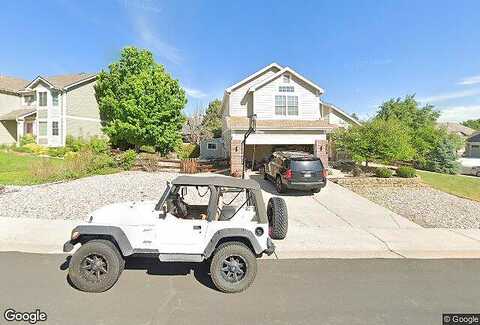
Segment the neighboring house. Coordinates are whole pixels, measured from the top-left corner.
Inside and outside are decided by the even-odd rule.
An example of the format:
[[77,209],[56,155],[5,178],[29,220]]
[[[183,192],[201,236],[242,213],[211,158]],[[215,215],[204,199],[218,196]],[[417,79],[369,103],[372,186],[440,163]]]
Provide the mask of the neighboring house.
[[89,137],[102,134],[98,106],[95,98],[94,85],[96,78],[95,74],[80,73],[76,74],[47,77],[40,76],[30,81],[0,75],[0,144],[9,144],[18,143],[24,134],[31,134],[35,136],[38,144],[53,147],[64,146],[67,135]]
[[345,127],[352,124],[360,124],[358,121],[334,105],[326,103],[321,100],[324,90],[289,67],[284,67],[273,63],[249,76],[225,90],[222,103],[223,119],[222,135],[224,140],[226,153],[230,160],[232,174],[239,174],[242,168],[242,143],[244,135],[249,126],[249,117],[256,114],[256,132],[248,137],[245,147],[245,158],[253,162],[263,160],[276,150],[288,149],[309,151],[320,157],[326,166],[328,162],[328,145],[327,134],[337,127]]
[[[471,128],[465,126],[459,123],[453,122],[445,122],[441,123],[437,123],[438,127],[442,127],[445,128],[448,133],[457,135],[461,138],[466,141],[468,137],[475,133],[475,130]],[[460,156],[464,155],[466,150],[466,143],[465,141],[465,146],[464,146],[456,152]]]
[[480,158],[480,132],[477,132],[466,139],[466,142],[465,157],[474,158]]
[[203,159],[209,160],[220,159],[225,159],[226,155],[224,141],[222,138],[211,138],[213,139],[206,140],[202,140],[200,143],[200,158]]

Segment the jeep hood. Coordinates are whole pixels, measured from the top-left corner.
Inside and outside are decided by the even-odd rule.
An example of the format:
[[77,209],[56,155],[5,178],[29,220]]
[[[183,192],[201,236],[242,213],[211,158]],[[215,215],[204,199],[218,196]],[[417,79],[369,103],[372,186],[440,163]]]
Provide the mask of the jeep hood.
[[108,205],[93,211],[89,216],[90,223],[97,224],[133,224],[150,223],[152,219],[158,216],[159,212],[154,210],[157,202],[155,201],[133,201],[129,202],[117,203]]

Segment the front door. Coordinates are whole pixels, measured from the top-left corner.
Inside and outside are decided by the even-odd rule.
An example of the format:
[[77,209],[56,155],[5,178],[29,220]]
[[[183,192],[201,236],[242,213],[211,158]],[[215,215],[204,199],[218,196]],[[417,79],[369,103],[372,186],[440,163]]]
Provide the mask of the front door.
[[31,121],[26,121],[25,124],[25,128],[24,133],[27,134],[33,135],[33,122]]
[[156,241],[159,252],[169,254],[199,254],[203,252],[203,243],[205,239],[206,231],[208,222],[205,220],[196,220],[182,219],[170,216],[166,218],[159,220],[156,235]]

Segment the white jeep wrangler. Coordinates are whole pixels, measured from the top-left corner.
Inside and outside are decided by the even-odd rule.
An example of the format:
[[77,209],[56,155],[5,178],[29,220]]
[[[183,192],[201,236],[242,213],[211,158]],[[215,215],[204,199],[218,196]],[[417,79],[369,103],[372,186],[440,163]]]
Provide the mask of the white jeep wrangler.
[[[271,255],[275,248],[271,239],[285,239],[288,226],[286,203],[282,198],[272,197],[265,208],[260,187],[255,181],[218,176],[209,177],[181,176],[168,183],[165,191],[159,201],[144,201],[113,204],[99,209],[91,213],[87,222],[79,225],[72,230],[71,239],[64,244],[64,252],[71,252],[75,244],[81,244],[72,257],[69,264],[69,277],[74,286],[81,290],[91,292],[102,292],[112,287],[118,279],[124,267],[126,257],[139,255],[157,258],[162,262],[210,262],[210,270],[212,281],[218,289],[224,292],[239,292],[245,290],[254,280],[257,268],[256,259],[264,254]],[[188,202],[192,193],[199,196],[204,202]]]

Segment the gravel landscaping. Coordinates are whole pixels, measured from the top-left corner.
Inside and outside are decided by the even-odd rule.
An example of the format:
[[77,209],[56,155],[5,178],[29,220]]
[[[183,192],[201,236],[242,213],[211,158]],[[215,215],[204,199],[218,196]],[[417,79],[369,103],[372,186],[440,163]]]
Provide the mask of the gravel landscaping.
[[465,199],[425,186],[423,187],[351,187],[350,189],[374,202],[391,210],[424,227],[465,228],[480,228],[480,202]]
[[68,182],[31,186],[16,187],[8,186],[3,194],[0,194],[0,216],[16,218],[67,219],[83,219],[93,210],[112,203],[136,200],[158,200],[164,191],[167,180],[171,180],[179,174],[172,173],[122,172],[117,174],[88,177]]

